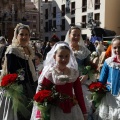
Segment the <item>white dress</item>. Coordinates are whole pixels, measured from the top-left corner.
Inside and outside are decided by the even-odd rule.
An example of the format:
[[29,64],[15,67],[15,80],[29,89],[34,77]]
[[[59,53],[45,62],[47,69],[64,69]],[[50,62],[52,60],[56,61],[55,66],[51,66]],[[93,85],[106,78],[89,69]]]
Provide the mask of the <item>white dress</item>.
[[104,98],[103,98],[99,107],[94,114],[94,119],[97,120],[120,120],[120,95],[116,96],[117,97],[113,96],[109,91],[109,94],[108,92]]
[[[56,106],[52,106],[50,110],[50,120],[84,120],[83,115],[83,114],[79,105],[77,104],[75,105],[71,108],[71,112],[69,113],[64,113],[62,109],[60,107]],[[59,77],[59,75],[56,71],[52,70],[53,71],[49,71],[51,72],[52,76],[49,74],[46,75],[46,78],[48,75],[50,80],[51,78],[51,80],[54,84],[55,78],[56,80],[58,75]],[[32,113],[31,118],[30,120],[41,120],[38,118],[36,118],[36,116],[38,109],[36,105],[34,105]],[[76,72],[71,69],[71,75],[69,77],[70,80],[68,82],[72,84],[71,82],[75,82],[76,80],[75,81],[76,77],[75,76]],[[58,81],[57,79],[56,81]],[[64,86],[64,83],[63,84]]]
[[[74,52],[78,65],[80,69],[80,75],[82,75],[81,72],[83,71],[81,71],[84,66],[84,63],[86,59],[88,59],[89,54],[90,56],[90,50],[89,52],[88,48],[81,46],[80,46],[79,50]],[[84,83],[82,85],[83,94],[86,107],[88,114],[90,111],[92,103],[90,99],[89,98],[89,97],[91,94],[90,90],[89,92],[88,89],[87,85],[88,85],[93,81],[91,80],[88,80],[84,81]]]
[[118,62],[116,62],[116,56],[112,56],[114,57],[110,57],[106,59],[102,68],[100,76],[99,81],[105,84],[107,83],[107,88],[108,88],[110,92],[107,92],[105,97],[102,99],[101,103],[94,114],[94,116],[95,120],[120,120],[120,63]]

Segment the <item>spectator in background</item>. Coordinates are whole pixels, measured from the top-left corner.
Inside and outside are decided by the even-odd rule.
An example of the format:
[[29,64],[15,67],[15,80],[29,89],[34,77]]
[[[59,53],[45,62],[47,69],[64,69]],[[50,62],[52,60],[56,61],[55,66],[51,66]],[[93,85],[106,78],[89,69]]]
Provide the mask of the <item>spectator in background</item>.
[[51,49],[49,40],[46,44],[43,54],[43,59],[45,59],[47,54]]
[[1,36],[0,39],[0,71],[2,68],[2,61],[7,47],[6,44],[7,46],[7,42],[5,38],[6,37]]
[[35,53],[35,65],[37,77],[39,77],[39,75],[43,68],[43,57],[41,53]]
[[95,46],[97,54],[98,52],[99,57],[104,50],[105,52],[104,47],[104,46],[101,41],[97,41],[97,39],[94,44]]
[[36,43],[36,47],[38,52],[41,53],[42,43],[41,41],[37,41]]
[[91,51],[91,53],[95,51],[95,47],[93,43],[91,42],[90,41],[88,37],[85,41],[85,44],[87,48]]
[[47,54],[51,49],[54,45],[56,43],[60,41],[58,37],[55,35],[53,35],[48,42],[49,42],[47,46],[45,48],[43,56],[43,59],[45,59]]
[[41,52],[43,56],[44,54],[44,52],[46,47],[47,41],[43,41],[42,43]]

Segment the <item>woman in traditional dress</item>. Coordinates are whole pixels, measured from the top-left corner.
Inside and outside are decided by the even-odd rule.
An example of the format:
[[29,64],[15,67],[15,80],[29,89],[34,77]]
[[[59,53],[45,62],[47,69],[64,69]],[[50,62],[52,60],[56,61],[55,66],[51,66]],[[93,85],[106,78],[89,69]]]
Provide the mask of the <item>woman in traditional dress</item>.
[[82,88],[84,97],[85,103],[87,109],[88,115],[92,111],[90,110],[92,105],[91,101],[88,98],[90,94],[90,92],[88,90],[87,84],[88,85],[93,81],[89,80],[89,78],[88,74],[81,74],[85,66],[89,65],[90,63],[90,55],[91,53],[85,45],[85,44],[82,38],[81,33],[81,29],[77,26],[73,26],[68,30],[65,40],[65,42],[67,42],[71,48],[72,49],[77,61],[79,67],[80,73],[80,79],[82,84]]
[[[23,90],[22,92],[26,99],[22,98],[22,100],[21,105],[23,105],[25,109],[19,109],[21,107],[23,106],[15,106],[18,107],[16,113],[13,107],[14,103],[15,104],[11,99],[10,97],[6,97],[4,96],[7,90],[6,91],[2,90],[1,94],[0,103],[0,120],[30,120],[30,115],[32,108],[32,106],[28,106],[30,101],[31,101],[36,90],[35,83],[37,79],[35,71],[35,68],[33,63],[34,55],[33,49],[29,46],[30,36],[30,29],[28,25],[26,25],[19,23],[15,28],[14,32],[14,36],[12,42],[12,43],[7,49],[5,53],[5,61],[4,61],[2,73],[0,81],[3,79],[1,78],[5,76],[4,75],[15,73],[18,71],[16,70],[23,70],[22,74],[24,79],[21,81],[20,81],[18,85],[22,86]],[[25,111],[26,108],[26,113]],[[14,93],[13,94],[14,96]]]

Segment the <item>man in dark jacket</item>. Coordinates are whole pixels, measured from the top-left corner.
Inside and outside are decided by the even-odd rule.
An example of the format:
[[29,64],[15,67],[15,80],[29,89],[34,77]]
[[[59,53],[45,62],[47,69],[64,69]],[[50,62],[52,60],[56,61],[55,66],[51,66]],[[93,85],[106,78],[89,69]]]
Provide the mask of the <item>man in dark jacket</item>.
[[51,49],[54,45],[55,43],[60,41],[58,37],[54,34],[50,39],[47,44],[44,51],[43,58],[45,59],[47,54]]

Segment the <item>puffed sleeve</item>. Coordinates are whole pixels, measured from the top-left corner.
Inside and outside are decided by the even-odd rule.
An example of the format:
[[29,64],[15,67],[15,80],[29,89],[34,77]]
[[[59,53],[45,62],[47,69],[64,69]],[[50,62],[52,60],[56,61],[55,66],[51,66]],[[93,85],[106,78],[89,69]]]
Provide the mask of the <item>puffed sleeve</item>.
[[100,75],[99,82],[103,82],[101,83],[106,84],[108,77],[109,72],[109,68],[106,62],[107,61],[105,61],[102,68]]
[[81,84],[79,78],[77,78],[77,79],[74,83],[73,85],[76,98],[81,109],[83,114],[86,114],[87,113],[84,101],[82,89]]
[[43,80],[42,84],[41,84],[43,88],[47,88],[47,89],[51,88],[52,84],[53,85],[51,81],[45,77]]
[[41,89],[51,89],[51,88],[53,85],[52,81],[51,83],[52,78],[52,74],[51,71],[48,71],[44,77],[44,78],[41,84]]

